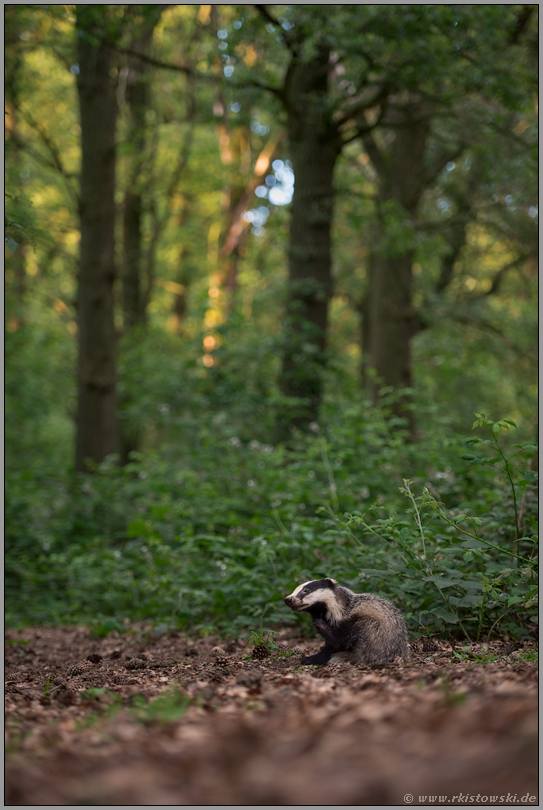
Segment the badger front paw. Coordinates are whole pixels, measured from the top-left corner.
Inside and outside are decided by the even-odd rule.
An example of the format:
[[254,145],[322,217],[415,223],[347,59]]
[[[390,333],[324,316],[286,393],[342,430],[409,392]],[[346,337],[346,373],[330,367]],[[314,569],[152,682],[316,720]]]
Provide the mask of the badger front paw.
[[331,627],[327,621],[321,618],[317,618],[312,621],[317,632],[323,637],[325,644],[325,648],[331,651],[337,651],[339,648],[337,634],[337,629]]
[[306,665],[325,665],[329,662],[331,657],[332,651],[325,647],[317,653],[311,656],[306,656],[301,659],[301,664]]

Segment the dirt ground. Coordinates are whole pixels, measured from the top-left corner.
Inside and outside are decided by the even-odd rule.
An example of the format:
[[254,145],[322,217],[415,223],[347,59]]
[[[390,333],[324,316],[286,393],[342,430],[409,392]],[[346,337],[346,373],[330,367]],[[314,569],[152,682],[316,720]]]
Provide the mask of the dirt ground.
[[[310,805],[537,804],[537,664],[524,660],[535,645],[498,642],[469,650],[470,660],[459,660],[450,642],[413,641],[411,663],[361,668],[346,664],[302,668],[299,654],[317,650],[320,642],[300,639],[287,630],[276,638],[278,648],[265,658],[254,658],[245,641],[191,638],[176,632],[159,635],[150,629],[137,628],[96,640],[86,628],[39,628],[6,632],[6,740],[5,805]],[[476,661],[486,653],[493,663]]]

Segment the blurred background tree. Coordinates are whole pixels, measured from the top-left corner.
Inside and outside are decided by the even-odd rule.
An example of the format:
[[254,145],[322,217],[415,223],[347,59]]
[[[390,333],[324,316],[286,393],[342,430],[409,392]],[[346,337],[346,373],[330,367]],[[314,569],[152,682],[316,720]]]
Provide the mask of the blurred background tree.
[[[8,178],[16,175],[18,201],[23,184],[36,212],[35,187],[40,201],[39,222],[47,233],[29,260],[40,291],[45,268],[54,263],[58,274],[53,305],[86,352],[98,351],[96,377],[119,387],[121,440],[88,414],[77,422],[98,445],[78,450],[78,469],[87,457],[99,460],[115,447],[126,463],[131,451],[145,446],[151,425],[146,421],[142,382],[143,327],[171,343],[178,339],[199,367],[198,380],[232,380],[224,339],[242,341],[240,327],[261,336],[269,356],[257,375],[273,397],[264,406],[274,411],[277,437],[318,420],[330,369],[344,366],[350,387],[369,386],[375,400],[381,387],[410,388],[424,379],[436,390],[455,387],[462,399],[462,376],[487,377],[487,354],[494,369],[494,388],[504,388],[500,362],[508,365],[509,396],[526,401],[535,362],[534,331],[513,326],[517,317],[532,319],[537,222],[535,175],[535,7],[346,6],[333,10],[318,6],[150,6],[80,7],[77,22],[69,5],[51,9],[7,7]],[[110,150],[116,150],[109,187],[115,198],[115,217],[106,207],[106,186],[91,155],[89,178],[102,191],[92,204],[111,232],[107,270],[104,238],[83,239],[77,260],[78,154],[88,125],[67,102],[53,114],[53,98],[83,82],[77,49],[93,40],[97,65],[106,65],[111,99]],[[14,332],[26,284],[25,239],[8,253],[8,303],[19,311],[9,322]],[[76,260],[78,287],[85,283],[87,265],[107,279],[108,294],[82,293],[77,307],[60,289],[75,286]],[[108,308],[108,329],[84,325],[98,299]],[[62,210],[73,228],[57,234],[53,223]],[[415,428],[409,399],[394,408]],[[459,351],[444,351],[456,334],[464,367],[458,374]],[[122,338],[117,381],[115,332]],[[46,69],[48,87],[40,88],[34,77]],[[53,197],[55,216],[50,216],[42,197]],[[518,284],[527,302],[518,308]]]

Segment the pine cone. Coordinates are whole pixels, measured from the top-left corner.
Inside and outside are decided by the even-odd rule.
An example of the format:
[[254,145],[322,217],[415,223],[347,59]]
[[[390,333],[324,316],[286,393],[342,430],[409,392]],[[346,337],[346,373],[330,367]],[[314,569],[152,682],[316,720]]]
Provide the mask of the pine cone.
[[252,653],[252,658],[256,660],[263,660],[267,658],[270,654],[268,648],[263,644],[259,644],[255,646],[255,647]]
[[119,672],[112,676],[112,682],[119,685],[124,685],[130,683],[130,679],[125,673]]
[[423,641],[422,652],[433,652],[438,650],[439,648],[435,641],[430,638],[425,638]]
[[84,672],[91,668],[91,664],[87,661],[83,661],[72,665],[68,667],[65,674],[69,677],[72,677],[80,675]]
[[215,659],[215,666],[222,667],[224,667],[228,665],[229,661],[228,657],[224,655],[217,655]]
[[132,658],[125,663],[125,668],[128,670],[137,670],[142,669],[147,667],[147,662],[139,657],[137,658]]

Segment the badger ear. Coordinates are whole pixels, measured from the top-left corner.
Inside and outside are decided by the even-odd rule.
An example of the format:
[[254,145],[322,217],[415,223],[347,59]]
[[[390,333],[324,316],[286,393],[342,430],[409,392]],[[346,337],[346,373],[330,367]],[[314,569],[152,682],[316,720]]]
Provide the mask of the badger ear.
[[328,577],[326,579],[327,583],[331,586],[337,585],[337,581],[332,578]]

